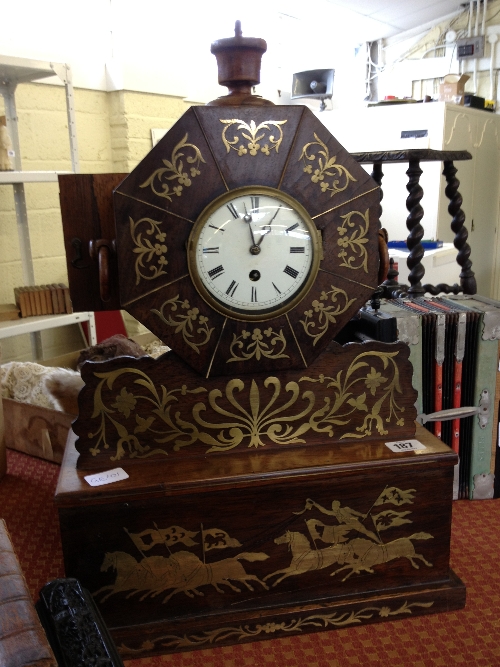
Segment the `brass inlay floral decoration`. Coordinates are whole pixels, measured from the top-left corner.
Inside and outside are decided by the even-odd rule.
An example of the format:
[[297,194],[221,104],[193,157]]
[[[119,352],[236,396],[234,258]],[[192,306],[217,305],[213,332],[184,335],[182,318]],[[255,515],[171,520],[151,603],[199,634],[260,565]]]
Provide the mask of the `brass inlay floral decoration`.
[[[165,256],[167,252],[167,247],[165,243],[166,235],[161,229],[161,222],[157,222],[149,218],[141,218],[136,222],[129,216],[130,233],[135,246],[133,251],[137,256],[135,263],[136,285],[138,285],[141,279],[150,280],[154,279],[161,275],[166,275],[164,268],[169,263]],[[141,225],[146,225],[145,233],[150,236],[155,236],[153,241],[147,238],[143,238],[143,232],[138,229]],[[145,268],[149,268],[150,273],[144,273]],[[149,266],[145,267],[145,261]]]
[[[308,174],[312,174],[311,179],[312,183],[319,183],[322,192],[330,192],[332,197],[336,194],[345,190],[351,181],[355,183],[357,179],[353,177],[347,168],[337,162],[337,156],[330,157],[329,150],[325,143],[314,133],[315,141],[307,143],[303,148],[299,160],[302,160],[304,165],[303,171]],[[313,164],[316,160],[317,165],[313,172]],[[329,180],[324,180],[326,176]]]
[[262,635],[270,635],[284,633],[297,633],[310,628],[337,628],[365,622],[370,620],[375,616],[386,618],[413,613],[413,608],[431,608],[435,601],[409,603],[405,601],[399,608],[393,609],[389,606],[370,606],[358,611],[336,612],[329,614],[316,614],[281,622],[270,622],[262,624],[230,626],[219,628],[209,631],[180,635],[169,634],[156,637],[152,640],[145,640],[139,648],[132,648],[124,644],[120,646],[122,652],[139,654],[161,647],[167,649],[195,648],[205,645],[212,646],[218,642],[224,642],[228,640],[242,641]]
[[305,319],[300,321],[304,328],[305,333],[313,339],[314,346],[326,332],[331,324],[335,324],[338,316],[344,313],[356,300],[356,298],[349,299],[347,293],[343,290],[332,285],[330,291],[322,291],[318,301],[316,298],[312,303],[310,308],[304,312]]
[[[249,124],[239,119],[219,119],[225,125],[222,134],[222,140],[226,148],[228,153],[233,149],[241,156],[248,154],[255,157],[259,152],[269,156],[274,149],[277,154],[283,138],[283,130],[281,126],[285,124],[287,120],[275,121],[277,120],[268,120],[256,125],[255,121],[251,120]],[[227,138],[227,131],[234,125],[238,125],[233,130],[233,139]],[[279,133],[276,137],[271,133],[276,131]]]
[[[394,419],[397,426],[404,426],[403,407],[399,406],[396,399],[398,394],[402,394],[399,370],[396,360],[397,352],[382,352],[372,351],[359,354],[346,371],[339,371],[335,378],[322,375],[318,378],[302,377],[299,382],[327,383],[327,388],[332,389],[332,395],[325,398],[323,406],[312,414],[309,421],[312,430],[333,436],[334,426],[346,426],[351,420],[353,413],[361,411],[366,413],[363,423],[352,432],[345,432],[340,438],[357,438],[370,436],[375,428],[380,435],[386,435],[388,431],[383,422],[389,423]],[[380,360],[381,372],[372,365],[374,358]],[[390,411],[382,418],[381,411],[385,403]],[[376,400],[367,405],[368,391]]]
[[[207,344],[215,327],[209,328],[209,321],[207,317],[200,314],[198,307],[191,307],[190,303],[187,299],[181,300],[177,294],[176,296],[164,302],[159,310],[153,308],[151,312],[158,316],[164,323],[171,327],[175,328],[174,334],[181,333],[184,340],[196,353],[200,353],[199,348]],[[165,314],[169,308],[170,312]]]
[[263,330],[256,328],[252,331],[244,329],[239,336],[233,333],[233,339],[230,346],[231,358],[227,359],[227,363],[235,361],[246,361],[253,358],[259,361],[262,358],[277,359],[282,358],[289,358],[289,355],[283,353],[286,348],[286,340],[282,330],[277,333],[270,328]]
[[[263,437],[277,444],[305,443],[301,436],[310,429],[307,421],[303,421],[314,405],[315,397],[313,392],[307,390],[300,397],[300,388],[296,382],[288,382],[285,387],[285,391],[288,395],[286,402],[278,406],[275,405],[282,389],[281,381],[275,377],[268,377],[263,383],[265,389],[272,388],[272,395],[263,399],[257,382],[252,379],[244,406],[234,395],[243,391],[246,385],[242,380],[234,379],[228,382],[225,389],[225,398],[232,408],[226,409],[216,402],[222,395],[219,389],[215,389],[210,392],[208,398],[210,406],[214,412],[226,418],[223,422],[214,423],[202,417],[206,409],[204,404],[197,404],[193,409],[193,418],[205,431],[200,431],[198,438],[211,446],[207,453],[232,449],[245,441],[248,447],[264,446]],[[219,431],[214,438],[208,431],[211,430]],[[290,414],[289,410],[293,407],[295,411]]]
[[[205,163],[199,148],[193,144],[188,142],[188,133],[186,133],[183,138],[173,149],[170,160],[164,159],[162,160],[164,167],[159,168],[154,171],[145,182],[140,185],[141,188],[150,187],[155,194],[168,200],[172,201],[173,196],[181,197],[184,187],[190,187],[193,179],[200,174],[200,163]],[[186,168],[190,172],[184,171],[185,167],[182,158],[186,155],[186,163],[191,166]],[[187,152],[180,152],[184,150]]]
[[[357,269],[361,268],[368,274],[368,256],[366,248],[368,241],[367,235],[369,228],[369,208],[364,214],[358,211],[352,211],[345,215],[340,216],[343,220],[342,226],[337,227],[339,237],[337,244],[342,248],[337,257],[342,260],[339,265],[352,269]],[[363,222],[357,220],[358,224],[352,220],[354,216],[359,216]],[[349,229],[355,228],[349,235]]]
[[[219,388],[208,390],[202,386],[168,388],[167,383],[157,386],[145,372],[130,368],[94,374],[99,381],[94,393],[94,408],[92,419],[99,419],[98,429],[88,434],[89,440],[96,440],[89,452],[95,456],[117,442],[110,458],[113,462],[125,457],[138,458],[156,453],[168,454],[165,448],[157,449],[141,443],[141,439],[160,445],[171,442],[174,453],[190,445],[203,443],[208,446],[207,453],[231,450],[239,446],[260,447],[272,442],[279,445],[302,444],[306,433],[313,432],[332,438],[338,426],[346,430],[339,439],[369,437],[375,429],[381,435],[387,434],[386,425],[404,426],[404,408],[398,405],[397,396],[401,391],[397,361],[398,352],[372,352],[358,354],[346,370],[339,370],[336,376],[301,377],[299,382],[290,381],[284,387],[277,377],[269,376],[260,384],[255,380],[230,379],[222,392]],[[314,384],[326,385],[328,393],[317,407]],[[201,401],[188,403],[181,396],[206,394]],[[353,422],[358,424],[364,412],[363,423],[351,431],[344,428]],[[114,388],[118,379],[122,389]],[[117,432],[110,435],[109,426]]]
[[[89,439],[97,439],[90,452],[94,457],[100,453],[101,448],[110,449],[107,431],[108,422],[113,425],[118,436],[115,453],[110,456],[110,461],[117,461],[126,458],[145,458],[157,453],[167,455],[167,451],[161,447],[153,449],[148,445],[142,445],[139,439],[141,433],[149,431],[157,435],[154,442],[161,444],[174,440],[188,444],[195,442],[197,428],[187,424],[178,424],[178,412],[174,418],[171,414],[172,403],[178,402],[178,396],[206,392],[203,387],[188,389],[186,385],[168,391],[161,385],[161,395],[149,376],[138,369],[125,368],[105,373],[95,373],[96,377],[101,379],[94,393],[94,407],[92,419],[100,419],[97,431],[88,433]],[[135,376],[133,390],[138,391],[142,388],[146,390],[146,394],[133,393],[124,387],[118,392],[114,392],[114,403],[109,402],[106,406],[103,396],[103,389],[113,390],[114,381],[127,374]],[[123,418],[128,419],[132,413],[136,419],[132,434],[130,428],[123,423]],[[148,407],[148,415],[143,417],[135,408],[139,405]],[[156,430],[158,419],[163,425],[162,431]],[[117,411],[122,416],[118,418]]]

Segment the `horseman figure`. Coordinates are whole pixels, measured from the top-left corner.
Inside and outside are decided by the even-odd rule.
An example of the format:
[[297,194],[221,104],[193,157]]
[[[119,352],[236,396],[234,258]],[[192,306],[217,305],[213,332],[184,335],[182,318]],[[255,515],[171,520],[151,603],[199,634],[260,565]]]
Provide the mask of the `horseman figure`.
[[[332,508],[330,511],[318,503],[308,498],[303,511],[310,510],[314,507],[319,510],[322,514],[335,517],[342,528],[326,526],[320,522],[310,521],[306,522],[314,540],[320,538],[323,542],[334,543],[341,541],[345,541],[345,534],[351,530],[354,530],[368,537],[378,544],[382,543],[380,537],[365,527],[359,519],[366,519],[369,514],[363,514],[353,509],[346,506],[342,507],[340,502],[337,500],[332,501]],[[324,527],[322,536],[317,533],[316,528],[317,524]],[[334,529],[329,531],[328,528]],[[314,535],[312,531],[316,531]]]

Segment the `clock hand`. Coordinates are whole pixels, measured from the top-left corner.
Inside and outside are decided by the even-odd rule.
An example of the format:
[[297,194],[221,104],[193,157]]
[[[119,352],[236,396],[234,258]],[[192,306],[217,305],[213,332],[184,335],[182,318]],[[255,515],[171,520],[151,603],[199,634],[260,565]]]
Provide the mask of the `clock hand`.
[[276,212],[270,221],[269,225],[270,224],[274,221],[274,220],[278,214],[282,206],[281,203]]
[[280,205],[275,213],[271,219],[269,224],[265,225],[264,225],[262,229],[266,229],[266,231],[262,233],[261,237],[257,243],[257,246],[260,246],[262,242],[264,237],[271,232],[272,229],[271,224],[274,220],[278,214],[281,208],[281,203]]
[[253,220],[251,213],[248,213],[247,208],[244,202],[245,215],[243,216],[243,220],[248,224],[250,231],[252,241],[252,245],[249,251],[253,254],[257,254],[261,251],[256,243],[253,231],[251,224]]
[[265,236],[271,232],[271,225],[265,225],[262,229],[263,231],[260,238],[257,243],[257,246],[260,246]]

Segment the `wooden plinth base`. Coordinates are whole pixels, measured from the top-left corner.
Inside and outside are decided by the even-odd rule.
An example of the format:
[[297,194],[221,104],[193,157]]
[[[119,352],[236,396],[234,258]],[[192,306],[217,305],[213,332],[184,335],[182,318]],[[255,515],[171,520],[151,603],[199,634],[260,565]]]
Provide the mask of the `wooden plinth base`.
[[360,593],[346,600],[330,599],[310,601],[306,604],[248,610],[240,613],[223,613],[210,616],[194,617],[184,621],[165,621],[155,624],[114,628],[110,631],[123,660],[181,651],[185,651],[271,639],[299,634],[317,632],[400,619],[427,614],[440,613],[460,609],[465,606],[466,590],[460,579],[451,570],[448,581],[430,586],[421,585],[404,587],[396,592],[368,595]]
[[383,441],[301,447],[268,454],[250,450],[239,455],[189,458],[162,463],[122,464],[130,478],[113,484],[91,488],[84,479],[86,472],[76,469],[77,452],[69,441],[56,494],[60,521],[66,576],[76,578],[91,592],[124,658],[238,643],[458,609],[465,605],[465,588],[449,568],[453,474],[456,454],[420,426],[415,436],[425,447],[416,451],[391,451]]

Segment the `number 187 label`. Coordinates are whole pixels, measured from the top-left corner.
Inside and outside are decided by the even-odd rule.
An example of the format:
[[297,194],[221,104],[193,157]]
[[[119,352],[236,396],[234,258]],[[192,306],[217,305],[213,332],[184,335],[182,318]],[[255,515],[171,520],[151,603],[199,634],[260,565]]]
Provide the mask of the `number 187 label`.
[[421,450],[427,449],[424,445],[419,441],[415,439],[408,439],[410,440],[405,440],[390,442],[385,443],[390,450],[394,452],[399,452]]

